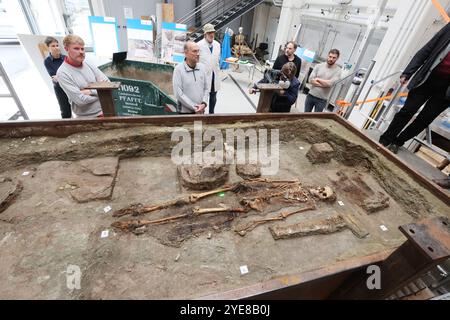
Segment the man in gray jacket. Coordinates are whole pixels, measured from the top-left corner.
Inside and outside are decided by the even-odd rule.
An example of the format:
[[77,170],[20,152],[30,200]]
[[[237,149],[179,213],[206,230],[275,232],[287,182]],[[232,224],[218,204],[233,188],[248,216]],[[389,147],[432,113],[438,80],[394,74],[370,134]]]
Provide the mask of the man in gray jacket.
[[102,116],[102,108],[96,90],[84,89],[91,83],[98,82],[109,81],[107,77],[95,66],[85,62],[85,45],[83,39],[75,35],[68,35],[63,40],[63,44],[68,54],[63,63],[59,68],[57,72],[57,77],[61,87],[68,97],[71,104],[72,110],[76,117],[97,117]]
[[200,51],[198,44],[189,40],[184,47],[185,57],[185,61],[177,65],[174,70],[173,77],[173,87],[177,102],[177,112],[180,114],[203,114],[206,107],[209,96],[210,83],[207,74],[206,68],[203,64],[199,63]]

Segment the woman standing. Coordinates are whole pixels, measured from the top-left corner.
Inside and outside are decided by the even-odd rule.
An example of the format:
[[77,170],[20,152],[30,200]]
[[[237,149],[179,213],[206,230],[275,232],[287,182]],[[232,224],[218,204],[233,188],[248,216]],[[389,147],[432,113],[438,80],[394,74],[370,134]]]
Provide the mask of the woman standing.
[[44,64],[48,72],[52,79],[53,83],[54,89],[58,103],[60,107],[61,113],[62,118],[72,118],[71,106],[69,102],[68,98],[66,94],[62,89],[59,84],[56,75],[58,69],[64,61],[65,56],[61,52],[58,41],[52,37],[47,37],[44,42],[50,50],[49,56],[45,59]]

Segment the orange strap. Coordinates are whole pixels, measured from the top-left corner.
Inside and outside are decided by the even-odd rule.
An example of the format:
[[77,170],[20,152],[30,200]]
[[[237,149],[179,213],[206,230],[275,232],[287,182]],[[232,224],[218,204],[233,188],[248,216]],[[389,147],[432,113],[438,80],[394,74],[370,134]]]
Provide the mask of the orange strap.
[[434,5],[442,16],[447,23],[450,22],[450,18],[445,10],[439,2],[438,0],[431,0]]
[[[359,101],[355,104],[358,105],[365,103],[375,102],[385,100],[390,100],[392,96],[393,95],[389,95],[383,97],[365,100],[366,101]],[[348,102],[346,102],[343,100],[337,100],[336,103],[338,105],[341,107],[351,106],[350,105],[352,104]],[[399,97],[404,97],[408,95],[407,93],[403,93],[399,94]]]

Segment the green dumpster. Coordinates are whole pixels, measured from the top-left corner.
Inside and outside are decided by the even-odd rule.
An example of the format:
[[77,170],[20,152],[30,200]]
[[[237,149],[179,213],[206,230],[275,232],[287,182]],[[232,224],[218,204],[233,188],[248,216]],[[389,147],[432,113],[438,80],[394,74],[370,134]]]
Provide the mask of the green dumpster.
[[174,66],[152,63],[126,60],[116,64],[111,62],[100,66],[99,69],[112,81],[120,81],[121,85],[119,89],[114,91],[114,96],[116,111],[116,115],[121,116],[154,115],[176,114],[176,101],[173,94],[172,79]]

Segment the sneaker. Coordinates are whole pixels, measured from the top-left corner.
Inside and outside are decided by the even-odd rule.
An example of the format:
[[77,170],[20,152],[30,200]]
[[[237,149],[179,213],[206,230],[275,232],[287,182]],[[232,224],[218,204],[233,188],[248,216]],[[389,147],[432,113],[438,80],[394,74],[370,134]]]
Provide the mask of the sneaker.
[[389,150],[395,154],[397,154],[399,150],[400,146],[394,143],[392,144],[390,144],[388,148]]

